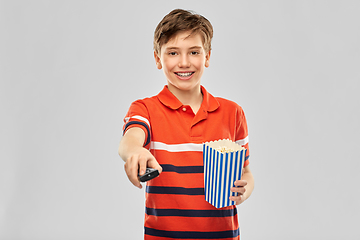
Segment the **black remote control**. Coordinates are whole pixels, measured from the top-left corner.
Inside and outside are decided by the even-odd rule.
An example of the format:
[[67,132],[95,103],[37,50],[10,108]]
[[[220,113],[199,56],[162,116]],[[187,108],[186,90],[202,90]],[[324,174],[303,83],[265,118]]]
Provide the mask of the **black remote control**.
[[158,176],[159,175],[159,171],[156,169],[151,168],[147,168],[145,172],[146,173],[140,176],[139,174],[140,182],[145,182],[150,180]]

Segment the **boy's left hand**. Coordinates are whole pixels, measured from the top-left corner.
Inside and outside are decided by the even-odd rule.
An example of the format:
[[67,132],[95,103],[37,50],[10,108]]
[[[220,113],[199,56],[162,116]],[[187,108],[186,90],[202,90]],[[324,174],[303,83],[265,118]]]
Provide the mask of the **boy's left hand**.
[[238,180],[234,182],[235,187],[233,187],[232,186],[231,191],[237,193],[237,196],[230,196],[230,200],[235,201],[237,206],[238,205],[241,204],[245,199],[243,195],[245,194],[246,190],[245,186],[247,185],[247,181],[245,180]]

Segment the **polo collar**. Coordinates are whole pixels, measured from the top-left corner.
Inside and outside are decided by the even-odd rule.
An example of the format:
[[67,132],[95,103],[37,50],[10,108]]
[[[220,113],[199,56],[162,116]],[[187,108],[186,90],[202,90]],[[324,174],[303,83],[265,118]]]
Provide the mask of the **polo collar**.
[[[164,105],[174,110],[176,110],[183,106],[183,105],[170,91],[167,86],[166,84],[163,89],[157,96],[160,102]],[[201,85],[201,89],[203,96],[203,101],[200,107],[209,112],[215,111],[220,105],[216,98],[206,91],[206,89],[202,86]]]

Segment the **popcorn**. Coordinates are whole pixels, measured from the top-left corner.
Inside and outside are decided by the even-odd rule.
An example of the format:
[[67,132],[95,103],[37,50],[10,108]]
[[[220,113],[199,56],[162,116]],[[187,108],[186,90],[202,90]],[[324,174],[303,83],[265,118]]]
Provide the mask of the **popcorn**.
[[227,207],[236,204],[228,198],[231,196],[237,195],[229,190],[234,186],[234,182],[241,179],[246,153],[246,149],[238,144],[229,140],[218,140],[204,143],[203,148],[204,174],[204,180],[205,200],[217,208]]
[[220,146],[222,147],[217,147],[214,149],[222,153],[228,153],[236,151],[230,148],[225,146]]

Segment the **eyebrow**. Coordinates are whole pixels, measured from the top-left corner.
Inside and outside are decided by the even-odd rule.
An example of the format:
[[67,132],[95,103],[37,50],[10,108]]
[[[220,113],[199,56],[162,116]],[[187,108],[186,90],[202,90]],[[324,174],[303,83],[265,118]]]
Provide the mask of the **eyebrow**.
[[[177,50],[180,48],[176,47],[170,47],[166,48],[166,50]],[[203,47],[199,46],[194,46],[192,47],[188,48],[190,49],[200,49]]]

